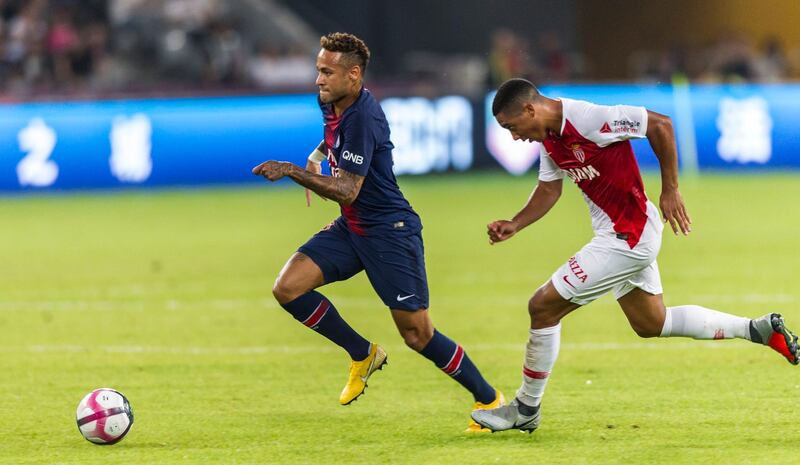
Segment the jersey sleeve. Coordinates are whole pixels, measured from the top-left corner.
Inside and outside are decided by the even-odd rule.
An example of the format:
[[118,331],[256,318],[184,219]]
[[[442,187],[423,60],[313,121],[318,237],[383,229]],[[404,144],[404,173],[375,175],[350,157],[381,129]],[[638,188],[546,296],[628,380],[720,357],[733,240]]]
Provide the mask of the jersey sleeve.
[[375,135],[368,116],[361,111],[351,114],[343,124],[342,135],[343,144],[339,159],[339,168],[358,175],[363,176],[367,175],[372,158],[376,145]]
[[540,163],[538,179],[545,182],[560,180],[564,178],[565,174],[563,170],[559,168],[549,155],[543,144],[540,144]]
[[609,106],[592,104],[588,102],[572,101],[570,106],[565,109],[565,116],[583,136],[602,147],[618,142],[630,139],[645,138],[646,136],[648,118],[646,107],[622,105]]

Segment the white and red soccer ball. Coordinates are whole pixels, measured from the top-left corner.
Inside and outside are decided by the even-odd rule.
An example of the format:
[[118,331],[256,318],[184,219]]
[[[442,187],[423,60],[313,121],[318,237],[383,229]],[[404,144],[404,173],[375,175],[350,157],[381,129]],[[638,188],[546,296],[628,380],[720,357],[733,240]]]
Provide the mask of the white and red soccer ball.
[[78,427],[84,438],[95,444],[108,445],[113,444],[123,439],[132,426],[134,418],[129,401],[124,395],[114,389],[106,388],[99,388],[89,393],[81,400],[77,408],[76,418]]

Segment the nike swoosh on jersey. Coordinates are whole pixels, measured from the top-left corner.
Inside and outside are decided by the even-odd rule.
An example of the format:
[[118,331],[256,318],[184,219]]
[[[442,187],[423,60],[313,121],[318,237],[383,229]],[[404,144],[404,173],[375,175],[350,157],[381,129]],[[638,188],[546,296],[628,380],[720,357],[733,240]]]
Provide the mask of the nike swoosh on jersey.
[[401,297],[398,293],[397,297],[397,301],[400,302],[401,302],[415,296],[415,294],[407,295],[408,296],[403,296]]
[[576,287],[570,283],[567,278],[567,275],[564,275],[563,278],[564,281],[570,286],[574,288]]

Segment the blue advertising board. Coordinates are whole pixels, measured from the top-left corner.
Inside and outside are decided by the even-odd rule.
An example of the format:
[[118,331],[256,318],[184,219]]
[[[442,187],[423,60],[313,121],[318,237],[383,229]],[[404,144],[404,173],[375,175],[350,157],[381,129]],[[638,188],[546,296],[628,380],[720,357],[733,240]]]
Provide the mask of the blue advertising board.
[[[0,109],[0,192],[144,186],[162,186],[254,182],[260,180],[250,174],[251,167],[269,158],[305,165],[305,157],[322,138],[322,122],[315,95],[306,95],[1,104]],[[681,165],[683,169],[706,170],[800,169],[800,84],[734,85],[651,86],[633,85],[574,85],[542,86],[544,95],[586,100],[601,104],[641,105],[673,118]],[[498,126],[491,116],[491,93],[480,103],[460,96],[392,98],[382,100],[395,144],[395,173],[400,174],[421,174],[437,171],[469,169],[476,165],[498,164],[515,174],[525,173],[535,165],[539,154],[535,145],[512,140],[510,134]],[[633,145],[643,169],[658,167],[657,160],[646,140],[636,140]]]
[[[316,95],[294,96],[234,97],[85,102],[37,103],[0,105],[0,149],[4,155],[0,160],[0,191],[181,185],[261,181],[249,172],[253,166],[267,159],[285,160],[304,166],[308,155],[323,138],[322,119]],[[436,99],[416,98],[390,98],[382,101],[395,143],[395,173],[400,174],[422,174],[434,171],[470,169],[473,158],[473,105],[466,97],[445,96]]]
[[303,160],[322,138],[321,121],[315,95],[286,96],[56,103],[34,103],[0,106],[0,190],[103,188],[131,185],[156,186],[256,181],[249,169],[267,159]]

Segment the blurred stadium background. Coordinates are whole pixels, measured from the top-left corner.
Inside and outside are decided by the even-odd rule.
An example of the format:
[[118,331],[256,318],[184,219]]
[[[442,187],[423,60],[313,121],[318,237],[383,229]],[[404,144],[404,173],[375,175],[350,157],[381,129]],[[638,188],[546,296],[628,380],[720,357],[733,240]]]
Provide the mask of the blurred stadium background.
[[[0,189],[8,191],[75,188],[245,182],[246,168],[268,155],[299,162],[318,135],[318,116],[313,104],[314,59],[320,34],[336,30],[349,30],[364,38],[374,52],[367,83],[381,99],[393,128],[398,175],[501,167],[520,175],[536,164],[537,146],[512,143],[485,114],[491,90],[510,76],[528,76],[548,93],[610,103],[641,104],[674,117],[685,169],[790,169],[798,167],[796,125],[800,87],[790,84],[800,74],[800,31],[793,26],[798,10],[797,2],[773,0],[756,9],[748,1],[658,2],[587,1],[545,2],[506,0],[492,8],[479,0],[467,0],[454,9],[448,2],[411,1],[400,4],[364,0],[279,2],[271,0],[6,0],[0,3],[0,96],[1,100],[0,144],[7,155],[0,163]],[[646,142],[639,144],[645,168],[655,166]],[[191,174],[174,168],[188,159],[196,166]]]
[[[773,308],[799,326],[795,238],[800,229],[792,204],[800,185],[800,4],[795,0],[620,1],[566,0],[431,1],[337,0],[0,0],[0,257],[0,463],[372,463],[522,463],[536,457],[540,463],[773,463],[796,459],[796,377],[772,355],[737,342],[712,344],[637,340],[609,298],[568,319],[561,358],[548,392],[546,427],[531,437],[513,434],[471,439],[461,435],[470,402],[454,385],[404,347],[363,276],[326,291],[358,329],[387,344],[394,364],[371,383],[366,398],[345,412],[335,404],[347,361],[320,338],[295,324],[270,298],[271,283],[289,253],[338,213],[332,202],[305,207],[302,190],[286,181],[275,187],[250,174],[251,167],[268,158],[301,163],[323,135],[316,100],[314,60],[322,33],[347,30],[364,38],[373,53],[366,84],[382,102],[391,126],[400,184],[423,219],[435,321],[466,346],[483,372],[509,395],[517,388],[527,317],[524,304],[539,283],[590,236],[589,220],[577,192],[566,192],[561,204],[537,229],[503,247],[487,247],[483,227],[488,221],[515,213],[535,183],[538,147],[513,140],[493,122],[489,109],[494,87],[511,76],[529,77],[548,95],[645,106],[674,118],[685,194],[696,228],[689,240],[666,237],[660,260],[668,304],[693,302],[755,317]],[[125,392],[138,416],[130,437],[112,449],[90,447],[72,428],[73,405],[89,390],[108,385]],[[657,162],[646,141],[635,142],[651,199],[658,196]]]

